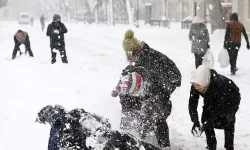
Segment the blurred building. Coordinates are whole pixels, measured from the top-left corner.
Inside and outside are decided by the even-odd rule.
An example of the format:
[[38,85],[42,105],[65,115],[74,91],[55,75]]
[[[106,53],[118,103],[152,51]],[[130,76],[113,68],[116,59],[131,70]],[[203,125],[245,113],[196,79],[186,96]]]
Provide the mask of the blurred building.
[[31,13],[34,17],[36,17],[40,16],[42,12],[41,9],[40,4],[40,0],[8,0],[8,3],[6,8],[5,9],[5,18],[10,19],[17,19],[20,12],[27,12]]

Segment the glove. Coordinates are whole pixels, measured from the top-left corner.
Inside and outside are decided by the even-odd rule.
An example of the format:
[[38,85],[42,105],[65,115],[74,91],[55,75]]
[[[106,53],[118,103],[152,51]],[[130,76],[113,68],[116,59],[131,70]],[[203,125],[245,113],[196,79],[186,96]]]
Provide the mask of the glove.
[[199,123],[194,123],[193,127],[192,128],[191,132],[193,135],[194,136],[197,138],[201,136],[202,132],[202,130]]
[[250,47],[249,43],[247,43],[247,44],[247,48],[249,51]]
[[122,71],[122,76],[127,75],[130,69],[132,69],[132,67],[133,66],[129,65]]
[[113,96],[111,97],[117,97],[119,95],[120,91],[120,87],[116,87],[116,89],[112,91],[111,95]]
[[149,108],[147,104],[145,103],[143,103],[141,107],[141,113],[144,114],[148,114],[149,110]]

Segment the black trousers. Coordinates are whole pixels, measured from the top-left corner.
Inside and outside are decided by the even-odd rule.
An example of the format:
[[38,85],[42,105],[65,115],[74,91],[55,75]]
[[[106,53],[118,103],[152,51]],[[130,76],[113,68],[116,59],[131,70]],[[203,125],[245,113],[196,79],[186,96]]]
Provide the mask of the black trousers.
[[[163,108],[161,112],[156,116],[158,116],[156,120],[149,119],[148,117],[141,117],[140,119],[141,121],[140,122],[139,133],[143,136],[141,137],[145,136],[143,134],[153,130],[157,139],[158,142],[161,147],[169,147],[170,145],[169,132],[169,128],[166,120],[171,113],[172,108],[172,104],[171,101],[167,100],[166,99],[167,103],[161,108]],[[120,102],[122,106],[122,112],[124,113],[128,112],[132,112],[136,110],[140,110],[141,106],[142,99],[141,98],[128,95],[120,95]],[[150,129],[155,122],[156,129]]]
[[229,54],[231,69],[231,71],[235,71],[236,67],[237,68],[236,66],[237,62],[238,52],[241,46],[241,43],[231,43],[229,47],[230,48],[227,48]]
[[[235,123],[231,123],[229,124],[224,128],[225,138],[225,142],[224,146],[226,149],[227,150],[234,150],[234,137],[235,127]],[[209,150],[216,150],[217,144],[217,143],[214,127],[212,125],[208,125],[204,128],[205,130],[206,137],[207,139],[207,143]]]
[[67,57],[66,53],[65,46],[61,46],[63,47],[55,48],[51,48],[51,52],[52,58],[51,56],[52,62],[52,64],[56,62],[56,57],[57,53],[54,51],[58,50],[60,53],[61,58],[63,63],[68,63]]
[[200,65],[202,65],[203,58],[205,54],[206,53],[194,53],[195,57],[195,64],[197,69]]
[[45,24],[41,24],[42,28],[42,32],[44,30]]
[[[24,43],[25,47],[25,54],[28,52],[31,57],[34,57],[33,53],[30,47],[30,44],[28,43]],[[16,44],[13,51],[12,55],[12,59],[15,59],[16,57],[17,52],[18,52],[19,50],[20,54],[22,54],[19,47],[21,46]]]

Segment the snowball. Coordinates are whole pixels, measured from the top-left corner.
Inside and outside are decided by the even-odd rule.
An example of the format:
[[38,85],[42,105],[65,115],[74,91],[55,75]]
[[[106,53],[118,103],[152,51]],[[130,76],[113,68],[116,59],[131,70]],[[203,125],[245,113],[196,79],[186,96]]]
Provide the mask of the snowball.
[[210,5],[208,6],[210,10],[214,10],[212,9],[214,8],[212,4],[208,4]]

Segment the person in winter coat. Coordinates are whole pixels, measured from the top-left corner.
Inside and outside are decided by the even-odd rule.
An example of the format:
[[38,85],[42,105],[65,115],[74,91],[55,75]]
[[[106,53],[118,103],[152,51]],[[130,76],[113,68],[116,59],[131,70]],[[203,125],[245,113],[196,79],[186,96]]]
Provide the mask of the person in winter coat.
[[244,36],[247,44],[247,49],[249,50],[250,48],[248,36],[245,29],[244,25],[238,21],[238,15],[237,13],[233,13],[230,17],[230,22],[228,23],[227,24],[225,37],[224,44],[224,48],[228,50],[229,58],[230,58],[231,72],[234,76],[235,73],[238,69],[236,65],[238,54],[238,52],[241,46],[241,32]]
[[[134,38],[134,33],[132,30],[128,30],[125,34],[125,36],[123,42],[123,48],[126,54],[129,64],[123,71],[124,72],[134,67],[138,67],[139,66],[143,67],[148,70],[152,70],[156,72],[164,78],[167,80],[165,81],[172,84],[171,89],[169,89],[170,93],[174,92],[175,88],[181,86],[181,79],[182,77],[180,72],[174,62],[165,55],[149,47],[145,42],[141,42]],[[130,112],[131,109],[141,109],[139,108],[141,107],[136,104],[141,101],[139,97],[132,96],[127,94],[121,94],[119,95],[120,99],[120,102],[122,106],[122,111],[123,113]],[[117,92],[115,92],[116,90],[113,92],[113,96],[116,96]]]
[[44,30],[45,24],[45,18],[43,13],[42,16],[40,17],[40,21],[42,28],[42,32]]
[[61,58],[63,63],[68,63],[65,47],[64,34],[68,32],[67,28],[65,26],[61,21],[61,17],[57,14],[56,13],[53,17],[53,21],[52,23],[48,25],[47,32],[47,36],[51,37],[50,38],[50,44],[52,57],[51,62],[53,65],[56,61],[56,54],[55,50],[58,50],[60,52]]
[[193,22],[190,29],[189,36],[189,40],[190,40],[192,45],[191,48],[191,52],[194,53],[195,58],[195,62],[196,68],[202,64],[203,58],[207,51],[210,47],[209,44],[210,40],[208,30],[205,24],[204,25],[204,20],[201,20],[200,17],[196,16],[195,18],[194,16]]
[[25,46],[25,55],[28,52],[30,56],[30,57],[34,57],[33,52],[31,50],[30,42],[28,33],[24,31],[20,30],[19,30],[15,33],[14,38],[15,45],[12,55],[12,56],[13,61],[16,57],[17,52],[19,51],[21,56],[22,54],[22,53],[20,49],[20,45],[24,44]]
[[143,147],[146,150],[161,150],[154,146],[142,141],[140,141],[131,135],[117,131],[113,131],[110,124],[108,120],[95,114],[87,112],[83,109],[74,109],[68,112],[61,106],[57,105],[53,106],[49,105],[41,109],[35,121],[43,124],[47,123],[51,125],[51,128],[49,141],[48,150],[57,150],[61,149],[74,150],[113,150],[117,149],[124,150],[138,150]]
[[[235,83],[231,80],[222,75],[218,74],[215,70],[209,68],[201,64],[194,73],[192,77],[191,83],[192,83],[190,94],[189,103],[189,111],[191,119],[194,124],[192,130],[192,134],[199,136],[204,130],[206,135],[208,148],[210,150],[216,150],[217,144],[215,133],[214,129],[224,129],[225,133],[225,143],[224,147],[228,150],[234,150],[234,142],[235,122],[235,118],[236,113],[239,108],[241,97],[239,89]],[[197,110],[199,98],[201,95],[204,99],[204,103],[201,121],[203,125],[201,129],[200,125]],[[201,131],[201,133],[198,132]]]
[[168,124],[167,124],[166,120],[171,113],[172,105],[170,98],[171,90],[172,86],[173,86],[171,82],[167,80],[158,73],[154,71],[150,70],[146,70],[145,68],[141,67],[134,67],[127,72],[127,74],[124,74],[119,82],[119,89],[117,92],[121,95],[129,95],[137,97],[140,97],[140,101],[137,102],[137,106],[141,108],[139,109],[131,110],[131,112],[135,111],[139,111],[139,123],[138,128],[140,135],[141,133],[141,138],[145,138],[149,131],[152,131],[151,127],[156,126],[156,129],[152,129],[155,133],[158,142],[162,149],[167,149],[170,147],[169,132]]

